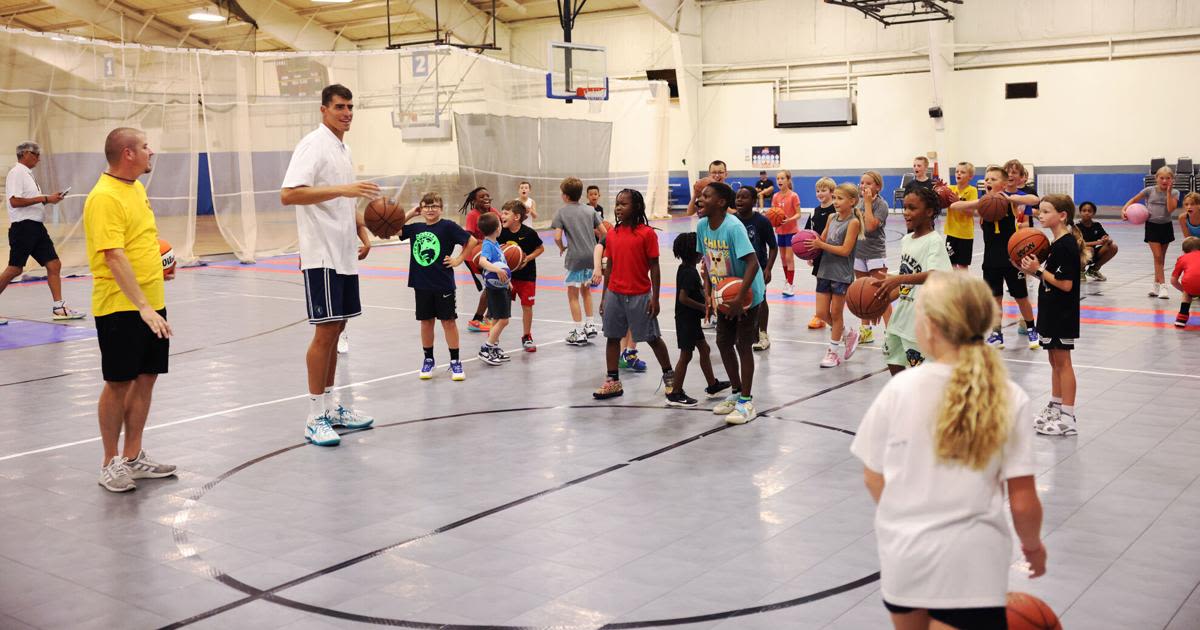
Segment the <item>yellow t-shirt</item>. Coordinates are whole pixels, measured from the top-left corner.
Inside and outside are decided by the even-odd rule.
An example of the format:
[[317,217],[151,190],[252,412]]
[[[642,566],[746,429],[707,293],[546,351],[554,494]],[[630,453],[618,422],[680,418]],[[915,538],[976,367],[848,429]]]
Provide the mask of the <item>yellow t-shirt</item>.
[[[970,240],[974,238],[974,216],[970,211],[964,211],[948,210],[944,230],[944,236]],[[953,188],[961,201],[975,201],[978,197],[978,189],[974,186],[969,184],[964,188]]]
[[164,280],[155,218],[143,184],[136,180],[131,184],[103,173],[85,201],[83,216],[90,270],[93,276],[92,309],[93,316],[102,316],[116,312],[137,310],[131,300],[122,292],[105,260],[104,250],[122,249],[129,260],[139,285],[151,307],[157,310],[165,308]]

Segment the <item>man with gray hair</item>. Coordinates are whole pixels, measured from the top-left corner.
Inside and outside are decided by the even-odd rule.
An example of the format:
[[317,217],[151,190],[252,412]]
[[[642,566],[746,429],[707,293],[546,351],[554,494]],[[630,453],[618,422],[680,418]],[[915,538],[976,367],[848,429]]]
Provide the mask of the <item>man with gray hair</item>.
[[[9,239],[10,248],[8,265],[0,275],[0,293],[18,276],[23,272],[25,264],[30,256],[47,270],[47,280],[53,300],[52,315],[54,320],[67,320],[84,318],[84,314],[68,308],[62,298],[61,281],[61,264],[51,239],[44,225],[44,212],[46,205],[59,203],[66,193],[43,194],[32,174],[32,170],[40,161],[41,150],[37,142],[27,141],[17,145],[17,161],[6,177],[5,194],[10,218]],[[0,318],[0,325],[8,324],[8,320]]]

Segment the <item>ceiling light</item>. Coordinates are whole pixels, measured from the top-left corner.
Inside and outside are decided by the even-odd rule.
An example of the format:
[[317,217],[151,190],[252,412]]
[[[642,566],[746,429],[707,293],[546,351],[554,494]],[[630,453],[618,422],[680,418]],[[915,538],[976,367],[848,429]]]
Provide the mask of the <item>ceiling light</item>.
[[193,21],[204,22],[220,22],[225,21],[225,17],[211,12],[207,8],[202,11],[197,11],[189,15],[188,18]]
[[353,0],[313,0],[314,3],[344,4],[349,3]]

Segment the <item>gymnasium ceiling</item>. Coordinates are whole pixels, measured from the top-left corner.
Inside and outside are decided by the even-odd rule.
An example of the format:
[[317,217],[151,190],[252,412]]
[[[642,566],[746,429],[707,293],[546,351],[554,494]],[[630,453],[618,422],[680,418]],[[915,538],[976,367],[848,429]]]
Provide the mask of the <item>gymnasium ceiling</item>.
[[[198,48],[267,51],[271,50],[385,48],[388,31],[388,0],[352,0],[346,3],[324,3],[311,0],[237,0],[247,15],[259,24],[257,30],[237,16],[237,11],[210,0],[0,0],[0,24],[15,28],[157,45],[179,45]],[[390,0],[392,36],[414,40],[431,38],[435,29],[432,6],[437,2],[443,29],[455,27],[447,18],[460,20],[472,18],[479,23],[487,22],[492,14],[493,0]],[[557,0],[495,0],[495,14],[500,23],[514,26],[529,20],[557,18]],[[638,0],[587,0],[583,13],[589,13],[638,7]],[[207,11],[225,18],[222,22],[207,23],[189,20],[190,13]]]

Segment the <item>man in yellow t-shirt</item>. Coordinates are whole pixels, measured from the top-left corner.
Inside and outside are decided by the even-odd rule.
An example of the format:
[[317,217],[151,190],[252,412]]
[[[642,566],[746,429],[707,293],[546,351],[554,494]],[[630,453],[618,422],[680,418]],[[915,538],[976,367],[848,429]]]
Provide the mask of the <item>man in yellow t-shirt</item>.
[[[142,448],[142,434],[148,415],[153,387],[158,375],[168,372],[169,337],[173,334],[166,318],[164,283],[156,223],[144,186],[137,178],[151,171],[151,152],[144,132],[130,128],[116,128],[106,137],[105,150],[108,167],[86,198],[83,215],[89,265],[93,278],[92,303],[102,360],[102,372],[105,385],[99,398],[98,413],[104,456],[99,484],[113,493],[136,489],[135,479],[174,476],[176,466],[151,461]],[[117,450],[122,429],[125,433],[124,449]]]
[[[974,241],[974,213],[970,210],[952,210],[948,210],[944,228],[944,234],[946,238],[946,247],[952,266],[957,269],[966,269],[971,265]],[[956,186],[953,190],[957,193],[960,201],[975,201],[978,197],[978,192],[975,186],[971,183],[975,173],[975,168],[970,162],[959,162],[955,169],[955,180]]]

